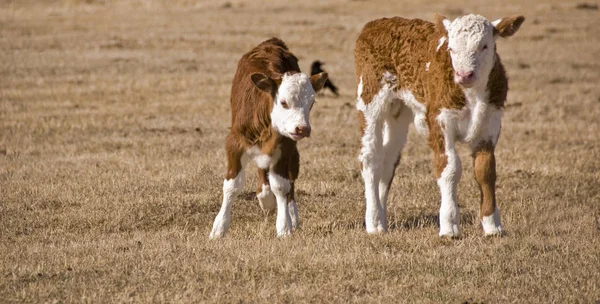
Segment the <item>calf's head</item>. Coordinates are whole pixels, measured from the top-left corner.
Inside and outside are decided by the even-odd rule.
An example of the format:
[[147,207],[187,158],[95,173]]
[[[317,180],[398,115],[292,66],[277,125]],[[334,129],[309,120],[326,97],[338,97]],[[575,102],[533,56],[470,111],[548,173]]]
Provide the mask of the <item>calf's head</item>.
[[296,141],[310,136],[311,130],[309,119],[309,114],[314,102],[315,91],[321,90],[327,78],[327,73],[323,72],[309,77],[306,74],[300,73],[291,74],[287,73],[273,79],[262,73],[255,73],[251,75],[251,79],[255,86],[261,90],[270,94],[273,99],[273,108],[271,114],[271,121],[272,125],[279,133]]
[[[508,37],[513,35],[519,28],[525,19],[523,16],[515,16],[507,17],[491,22],[479,15],[470,14],[451,21],[440,15],[436,15],[436,23],[440,28],[447,33],[448,50],[449,50],[454,71],[454,81],[464,87],[469,88],[475,86],[479,83],[483,83],[482,79],[486,80],[494,64],[496,49],[495,41],[499,37]],[[440,42],[440,47],[445,38],[444,36]]]

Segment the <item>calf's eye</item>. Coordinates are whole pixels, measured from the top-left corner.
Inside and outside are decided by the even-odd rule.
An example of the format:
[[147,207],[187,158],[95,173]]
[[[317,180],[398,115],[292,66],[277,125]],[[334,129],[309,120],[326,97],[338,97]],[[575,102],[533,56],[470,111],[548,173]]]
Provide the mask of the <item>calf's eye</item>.
[[483,50],[484,50],[488,49],[488,45],[487,44],[483,46],[482,49]]
[[287,100],[281,100],[280,103],[281,105],[284,109],[288,109],[289,107],[289,106],[286,101]]

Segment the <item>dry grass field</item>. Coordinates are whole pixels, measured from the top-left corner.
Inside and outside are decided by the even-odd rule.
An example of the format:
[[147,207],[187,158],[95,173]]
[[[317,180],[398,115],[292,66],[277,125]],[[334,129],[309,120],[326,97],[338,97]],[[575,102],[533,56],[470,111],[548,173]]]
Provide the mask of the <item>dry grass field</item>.
[[[600,302],[600,14],[596,4],[564,1],[474,1],[425,4],[419,1],[306,0],[286,3],[275,1],[93,1],[5,1],[0,1],[0,302],[281,302],[532,303],[596,303]],[[358,32],[367,21],[387,15],[431,19],[436,11],[451,17],[474,11],[491,19],[519,13],[528,17],[516,36],[497,44],[510,78],[510,89],[498,151],[498,200],[507,236],[485,239],[477,219],[479,197],[468,150],[460,145],[464,171],[459,189],[463,236],[455,241],[437,237],[438,193],[426,140],[411,130],[389,199],[390,233],[370,236],[363,230],[363,187],[358,166],[359,131],[356,123],[353,48]],[[220,206],[225,164],[224,140],[230,121],[229,92],[238,59],[256,44],[274,35],[283,38],[298,57],[305,73],[314,59],[321,59],[342,94],[337,99],[328,94],[319,98],[311,114],[313,136],[300,142],[301,174],[296,186],[302,228],[289,239],[276,239],[274,216],[263,216],[255,196],[255,165],[249,165],[245,191],[234,204],[231,231],[225,239],[210,242],[207,236]]]

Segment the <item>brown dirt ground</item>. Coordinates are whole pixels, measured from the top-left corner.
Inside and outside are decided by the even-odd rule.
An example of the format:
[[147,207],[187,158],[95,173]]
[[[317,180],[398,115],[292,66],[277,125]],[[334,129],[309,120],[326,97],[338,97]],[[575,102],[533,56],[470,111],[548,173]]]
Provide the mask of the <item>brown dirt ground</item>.
[[[251,1],[3,1],[0,9],[0,302],[306,302],[597,303],[600,299],[600,85],[600,15],[595,2],[578,8],[579,1],[473,1],[431,4],[418,1],[306,1],[290,3]],[[397,15],[431,20],[435,11],[452,17],[473,11],[493,19],[520,13],[528,17],[517,36],[499,42],[499,50],[511,80],[501,139],[497,150],[499,206],[508,235],[502,238],[484,238],[477,220],[478,195],[467,148],[460,146],[465,171],[460,186],[463,237],[457,240],[438,239],[436,226],[439,197],[431,169],[431,155],[425,140],[411,131],[391,193],[389,211],[391,226],[389,234],[372,236],[363,232],[363,189],[356,158],[360,139],[354,111],[355,83],[352,51],[357,34],[365,23],[379,17]],[[276,239],[274,217],[263,216],[254,197],[254,165],[249,168],[245,192],[234,205],[231,233],[224,240],[208,241],[208,233],[220,205],[225,163],[223,142],[230,121],[229,91],[238,58],[255,45],[272,36],[284,38],[306,72],[313,59],[324,60],[333,81],[340,87],[342,97],[321,96],[312,113],[313,137],[300,143],[302,173],[297,185],[302,229],[289,239]]]

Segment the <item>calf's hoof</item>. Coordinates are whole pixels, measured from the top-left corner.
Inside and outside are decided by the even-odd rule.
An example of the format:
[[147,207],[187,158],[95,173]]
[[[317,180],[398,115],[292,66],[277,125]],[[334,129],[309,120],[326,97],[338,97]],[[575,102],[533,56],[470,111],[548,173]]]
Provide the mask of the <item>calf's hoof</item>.
[[458,238],[460,237],[460,233],[459,226],[454,224],[446,227],[441,227],[440,229],[439,236],[445,238]]
[[483,216],[481,220],[481,224],[484,231],[484,235],[487,236],[500,236],[504,235],[504,232],[502,227],[498,210],[496,209],[493,214],[492,214],[488,216]]

